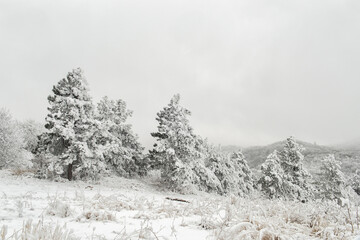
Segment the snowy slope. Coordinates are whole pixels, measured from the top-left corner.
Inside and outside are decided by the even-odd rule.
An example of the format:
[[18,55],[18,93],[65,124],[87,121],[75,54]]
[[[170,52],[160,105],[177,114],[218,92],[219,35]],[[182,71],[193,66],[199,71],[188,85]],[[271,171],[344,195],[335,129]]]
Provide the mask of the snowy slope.
[[[64,230],[73,230],[70,239],[273,239],[317,239],[353,239],[357,231],[355,212],[350,209],[350,217],[346,217],[346,209],[333,204],[284,202],[266,200],[256,196],[250,199],[231,197],[223,197],[201,193],[194,195],[180,195],[162,190],[152,179],[132,180],[116,177],[103,179],[100,184],[92,184],[78,181],[72,182],[53,182],[22,176],[13,176],[9,171],[0,171],[0,240],[2,231],[7,230],[7,240],[16,231],[20,234],[24,223],[31,219],[33,224],[40,222],[40,226],[59,227]],[[188,202],[172,201],[165,198],[174,198],[187,200]]]

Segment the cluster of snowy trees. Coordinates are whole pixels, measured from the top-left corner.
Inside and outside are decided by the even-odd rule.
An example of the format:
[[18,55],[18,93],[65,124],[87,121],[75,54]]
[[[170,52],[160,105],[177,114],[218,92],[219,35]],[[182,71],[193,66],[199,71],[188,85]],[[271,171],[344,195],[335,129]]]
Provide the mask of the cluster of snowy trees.
[[88,85],[81,69],[75,69],[53,87],[52,94],[48,98],[50,106],[48,109],[49,113],[46,118],[46,131],[39,138],[39,143],[35,151],[36,156],[35,161],[39,170],[38,173],[40,177],[53,177],[60,176],[65,177],[70,180],[77,179],[98,179],[101,174],[115,172],[123,176],[130,176],[136,173],[141,174],[142,171],[140,162],[143,160],[143,149],[132,130],[130,125],[126,123],[127,118],[131,116],[132,112],[128,110],[124,101],[120,100],[111,100],[105,97],[95,106],[89,93]]
[[123,176],[144,175],[151,169],[160,170],[163,183],[169,188],[181,192],[191,192],[197,190],[215,192],[220,194],[229,193],[244,195],[252,191],[254,187],[254,178],[241,151],[230,155],[221,154],[204,139],[194,133],[188,119],[191,112],[180,105],[180,95],[175,95],[167,106],[157,114],[158,127],[157,132],[150,134],[157,140],[153,148],[148,154],[144,154],[143,149],[127,120],[131,116],[132,112],[128,110],[124,101],[120,100],[111,100],[105,97],[95,105],[89,93],[87,82],[81,69],[75,69],[53,87],[52,94],[48,97],[49,105],[46,120],[46,131],[39,136],[36,147],[32,150],[35,155],[34,161],[38,176],[45,178],[63,177],[69,180],[78,179],[98,179],[101,175],[115,173]]
[[279,152],[276,150],[268,156],[266,160],[261,166],[262,177],[258,181],[262,190],[269,198],[275,198],[306,200],[314,197],[318,198],[336,200],[347,197],[346,184],[344,175],[341,171],[341,162],[335,159],[333,154],[326,156],[322,161],[320,177],[317,181],[312,181],[312,177],[303,167],[303,163],[304,157],[302,153],[304,149],[298,145],[293,137],[289,137],[287,140],[283,150]]
[[344,189],[349,184],[360,194],[360,174],[357,174],[347,183],[340,167],[340,162],[331,154],[322,161],[320,180],[314,181],[310,174],[303,167],[304,156],[302,147],[298,145],[292,136],[287,139],[282,150],[271,153],[262,165],[260,177],[252,173],[241,151],[227,154],[221,152],[195,133],[189,122],[190,111],[180,105],[180,95],[175,95],[170,101],[157,115],[158,126],[157,131],[151,134],[156,142],[147,155],[127,121],[132,114],[123,100],[112,100],[107,97],[102,98],[98,103],[94,104],[89,93],[88,84],[81,69],[75,69],[53,87],[52,94],[48,97],[49,105],[45,128],[41,129],[37,123],[30,121],[20,123],[14,120],[6,110],[0,110],[0,168],[19,165],[24,166],[34,164],[38,177],[45,178],[90,179],[97,180],[103,174],[116,174],[127,177],[146,175],[149,170],[157,170],[161,172],[161,181],[170,189],[181,192],[203,191],[244,196],[251,194],[255,190],[259,190],[270,198],[277,198],[305,200],[316,197],[339,200],[347,195]]
[[151,134],[156,140],[154,147],[150,152],[150,166],[154,169],[160,169],[163,182],[171,188],[183,192],[198,190],[214,192],[221,194],[228,193],[232,193],[242,195],[248,193],[253,189],[254,179],[245,159],[241,152],[235,153],[230,156],[219,153],[201,137],[194,134],[193,130],[189,123],[188,117],[191,112],[179,104],[180,99],[180,95],[175,95],[167,106],[157,114],[158,127],[158,131]]
[[227,194],[234,194],[242,196],[248,195],[256,189],[260,190],[270,198],[296,199],[305,201],[314,197],[338,200],[346,197],[345,184],[345,179],[341,171],[340,162],[335,159],[334,155],[326,156],[322,162],[321,174],[319,182],[314,182],[312,177],[303,167],[304,156],[302,153],[304,149],[296,141],[292,136],[287,139],[282,150],[271,153],[261,167],[261,176],[257,179],[249,167],[241,151],[230,154],[224,154],[217,151],[203,139],[199,136],[195,135],[189,123],[188,117],[191,112],[179,104],[180,96],[176,94],[167,106],[157,114],[158,131],[152,134],[156,141],[149,157],[150,161],[149,166],[154,169],[160,169],[162,179],[169,188],[183,192],[197,190]]

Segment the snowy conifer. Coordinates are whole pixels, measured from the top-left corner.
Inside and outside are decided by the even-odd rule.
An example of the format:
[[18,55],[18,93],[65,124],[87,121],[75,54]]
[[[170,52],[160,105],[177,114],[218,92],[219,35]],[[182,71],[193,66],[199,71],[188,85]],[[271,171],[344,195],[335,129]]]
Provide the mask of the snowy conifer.
[[289,137],[286,141],[284,148],[279,154],[280,162],[282,168],[284,172],[284,176],[283,187],[287,198],[303,200],[308,198],[312,193],[312,188],[308,181],[310,175],[303,167],[303,163],[304,157],[302,153],[303,149],[300,145],[298,145],[293,137]]
[[220,182],[222,191],[222,194],[236,194],[239,192],[239,188],[238,183],[239,183],[235,170],[234,166],[231,164],[230,159],[229,157],[223,154],[217,153],[212,153],[206,161],[206,166],[213,172]]
[[157,114],[158,127],[158,131],[151,134],[158,141],[154,144],[154,148],[150,152],[154,167],[161,169],[162,180],[169,185],[169,187],[180,191],[187,188],[194,183],[196,177],[189,163],[200,156],[199,152],[195,151],[195,135],[193,134],[193,130],[189,124],[188,116],[191,114],[190,111],[182,107],[179,103],[180,99],[180,95],[175,95],[167,106]]
[[344,175],[341,170],[341,162],[335,159],[335,155],[331,154],[327,156],[322,160],[321,175],[321,188],[322,196],[325,198],[334,200],[339,200],[345,196],[345,179]]
[[221,185],[213,173],[206,168],[204,161],[207,147],[205,141],[193,133],[193,130],[189,123],[188,117],[191,112],[179,104],[180,99],[180,95],[175,95],[167,106],[157,114],[158,127],[158,131],[151,134],[158,141],[154,144],[154,148],[150,152],[150,156],[153,168],[160,169],[163,181],[171,188],[175,190],[182,191],[187,190],[192,188],[209,191],[218,191]]
[[232,154],[231,153],[230,160],[230,165],[234,167],[236,180],[238,184],[238,194],[241,195],[245,195],[253,191],[254,184],[253,179],[254,181],[254,177],[252,173],[242,152],[240,151],[239,151]]
[[238,152],[227,155],[216,153],[212,153],[206,161],[206,165],[215,175],[219,179],[221,186],[222,193],[227,194],[232,194],[242,196],[246,195],[253,191],[254,183],[254,178],[250,168],[249,167],[242,152]]
[[91,98],[88,91],[88,85],[84,77],[81,69],[74,69],[72,72],[68,73],[67,77],[59,81],[53,88],[53,94],[48,97],[49,104],[50,104],[48,116],[46,118],[46,126],[51,144],[46,150],[50,153],[57,156],[56,160],[51,162],[48,167],[50,171],[54,171],[57,175],[64,175],[70,180],[77,178],[94,177],[100,172],[104,170],[104,164],[99,160],[95,150],[96,146],[92,144],[94,141],[94,135],[98,127],[98,122],[93,118],[94,110]]
[[268,156],[266,160],[261,166],[262,177],[259,179],[259,183],[263,192],[269,197],[272,198],[278,198],[284,196],[283,187],[284,176],[284,172],[280,164],[280,160],[278,156],[278,152],[276,150]]
[[101,124],[101,129],[97,138],[97,144],[99,145],[106,163],[117,172],[122,175],[126,175],[143,174],[146,169],[146,166],[142,165],[143,156],[142,154],[143,148],[138,141],[136,136],[132,131],[132,126],[126,123],[127,118],[131,116],[132,112],[128,110],[124,101],[120,100],[109,100],[106,96],[97,104],[97,118]]

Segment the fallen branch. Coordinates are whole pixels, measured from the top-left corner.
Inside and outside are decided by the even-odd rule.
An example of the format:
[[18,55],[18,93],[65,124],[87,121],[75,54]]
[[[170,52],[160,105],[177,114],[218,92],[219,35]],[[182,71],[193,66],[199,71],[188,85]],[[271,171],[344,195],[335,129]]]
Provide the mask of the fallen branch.
[[191,203],[189,201],[181,199],[176,198],[172,198],[166,197],[167,200],[176,201],[180,202]]

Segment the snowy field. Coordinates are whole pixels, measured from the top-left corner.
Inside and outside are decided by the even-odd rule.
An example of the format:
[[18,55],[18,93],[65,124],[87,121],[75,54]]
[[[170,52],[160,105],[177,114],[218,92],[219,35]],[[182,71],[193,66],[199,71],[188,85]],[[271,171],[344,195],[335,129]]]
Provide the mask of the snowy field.
[[[285,202],[266,200],[255,196],[251,199],[247,199],[231,197],[223,197],[202,193],[195,195],[181,195],[161,190],[152,177],[144,180],[131,180],[117,177],[103,179],[100,184],[92,184],[79,181],[69,182],[52,182],[45,180],[40,180],[24,176],[16,176],[7,171],[0,171],[0,239],[26,239],[19,236],[43,235],[45,239],[76,239],[265,239],[355,239],[356,233],[359,229],[356,210],[350,206],[341,208],[334,204]],[[189,202],[173,201],[175,199],[181,199]]]

